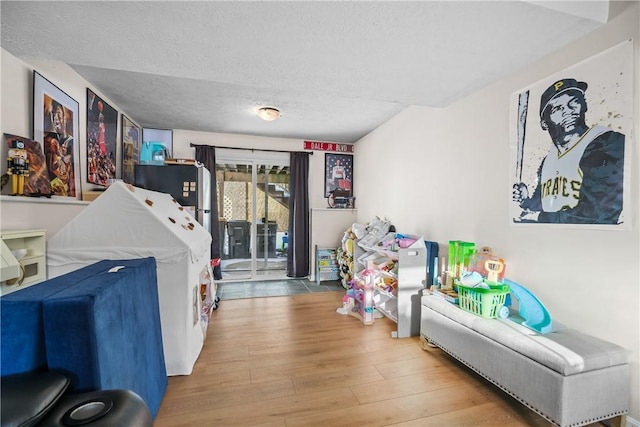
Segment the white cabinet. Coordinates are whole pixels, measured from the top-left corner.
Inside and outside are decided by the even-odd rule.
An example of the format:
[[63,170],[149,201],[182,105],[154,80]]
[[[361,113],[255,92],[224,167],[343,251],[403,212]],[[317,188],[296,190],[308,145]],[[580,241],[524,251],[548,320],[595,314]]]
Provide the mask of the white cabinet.
[[[0,237],[10,251],[16,253],[16,258],[20,264],[21,268],[21,275],[16,279],[6,280],[2,277],[1,290],[3,295],[13,292],[19,289],[33,285],[46,280],[46,249],[45,230],[3,230]],[[17,253],[21,250],[27,251],[24,255]]]

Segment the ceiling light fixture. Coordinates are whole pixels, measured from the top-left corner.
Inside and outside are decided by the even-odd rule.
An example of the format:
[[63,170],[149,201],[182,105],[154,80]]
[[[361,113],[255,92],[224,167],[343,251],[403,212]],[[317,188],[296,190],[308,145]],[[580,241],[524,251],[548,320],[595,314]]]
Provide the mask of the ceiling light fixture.
[[280,111],[277,109],[273,107],[262,107],[257,109],[257,115],[264,120],[268,121],[272,121],[278,119],[281,115]]

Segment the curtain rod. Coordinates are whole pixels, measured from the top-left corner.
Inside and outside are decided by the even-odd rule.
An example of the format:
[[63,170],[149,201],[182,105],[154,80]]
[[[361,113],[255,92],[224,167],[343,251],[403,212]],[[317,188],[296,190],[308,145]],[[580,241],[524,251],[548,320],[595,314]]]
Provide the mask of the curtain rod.
[[[286,153],[299,152],[297,151],[277,150],[263,149],[245,148],[239,147],[235,147],[215,146],[211,145],[212,147],[217,148],[227,149],[246,150],[254,152],[254,151],[277,152],[282,153]],[[202,146],[207,144],[198,144],[190,143],[190,147]],[[304,153],[308,153],[309,155],[313,155],[313,151],[301,151]]]

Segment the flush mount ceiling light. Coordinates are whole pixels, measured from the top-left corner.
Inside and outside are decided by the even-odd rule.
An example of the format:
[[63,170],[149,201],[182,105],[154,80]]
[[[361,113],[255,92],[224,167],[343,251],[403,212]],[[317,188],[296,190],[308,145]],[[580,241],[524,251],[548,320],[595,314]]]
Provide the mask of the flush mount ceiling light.
[[278,119],[281,115],[280,111],[277,109],[273,107],[262,107],[257,109],[257,115],[264,120],[268,121],[272,121]]

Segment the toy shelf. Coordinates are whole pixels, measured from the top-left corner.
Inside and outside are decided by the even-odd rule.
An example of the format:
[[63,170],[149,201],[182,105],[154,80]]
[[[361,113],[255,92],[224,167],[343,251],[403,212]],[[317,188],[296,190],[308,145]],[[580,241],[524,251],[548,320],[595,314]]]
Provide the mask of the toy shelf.
[[337,248],[323,248],[316,246],[316,272],[315,276],[317,285],[318,284],[323,281],[335,281],[340,280],[339,269],[337,257]]
[[[356,244],[354,254],[356,274],[364,269],[368,253],[375,253],[379,256],[397,260],[397,284],[394,293],[378,287],[373,288],[373,296],[376,310],[397,324],[397,329],[390,334],[394,338],[401,338],[419,335],[420,327],[420,296],[426,276],[426,265],[427,259],[424,238],[413,236],[417,239],[409,248],[402,248],[392,253],[388,250],[371,246],[363,248]],[[376,258],[374,254],[369,258]]]
[[397,297],[391,293],[379,288],[374,288],[374,296],[375,308],[382,314],[390,319],[396,323],[398,322],[397,301]]

